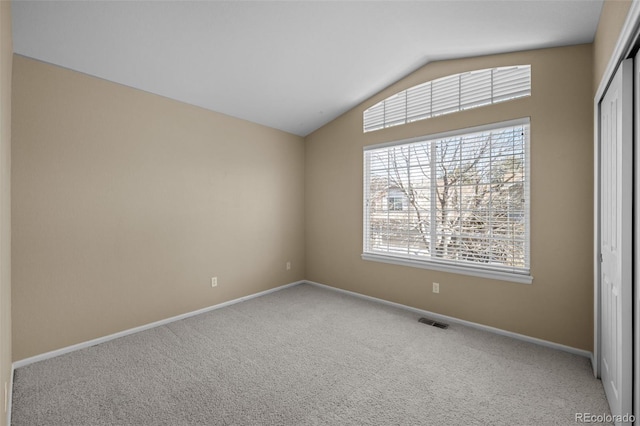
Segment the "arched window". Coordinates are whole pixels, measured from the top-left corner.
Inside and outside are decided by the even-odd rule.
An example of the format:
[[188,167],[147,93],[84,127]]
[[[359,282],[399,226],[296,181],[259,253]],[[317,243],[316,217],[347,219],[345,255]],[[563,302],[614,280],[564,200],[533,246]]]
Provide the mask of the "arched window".
[[364,111],[363,116],[363,131],[367,132],[442,115],[510,100],[531,95],[531,65],[526,65],[485,69],[452,75],[423,83],[395,94],[387,98]]

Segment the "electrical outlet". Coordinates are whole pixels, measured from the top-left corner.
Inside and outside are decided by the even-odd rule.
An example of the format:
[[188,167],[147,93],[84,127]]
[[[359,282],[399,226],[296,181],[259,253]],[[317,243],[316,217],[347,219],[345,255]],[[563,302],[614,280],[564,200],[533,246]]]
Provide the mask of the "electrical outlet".
[[433,293],[439,293],[439,283],[435,282],[433,282]]
[[291,262],[289,261],[287,262],[286,263],[286,270],[290,270],[291,268]]
[[217,278],[218,277],[212,277],[211,280],[211,286],[212,288],[217,286],[218,285]]

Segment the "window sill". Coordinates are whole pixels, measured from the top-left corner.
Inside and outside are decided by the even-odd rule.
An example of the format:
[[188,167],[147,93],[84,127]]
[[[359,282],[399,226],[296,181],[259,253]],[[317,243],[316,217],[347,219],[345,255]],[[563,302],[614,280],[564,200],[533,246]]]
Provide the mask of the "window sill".
[[499,280],[514,282],[524,284],[531,284],[533,280],[533,276],[509,272],[487,270],[476,268],[451,265],[446,265],[427,261],[415,260],[393,256],[368,253],[362,253],[362,260],[379,262],[439,271]]

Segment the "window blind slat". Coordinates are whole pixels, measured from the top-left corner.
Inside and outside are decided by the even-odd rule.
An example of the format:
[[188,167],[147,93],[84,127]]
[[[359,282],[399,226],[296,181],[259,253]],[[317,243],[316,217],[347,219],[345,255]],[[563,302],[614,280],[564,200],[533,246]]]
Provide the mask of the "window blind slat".
[[460,100],[461,109],[466,109],[491,103],[491,69],[461,75]]
[[498,102],[530,95],[531,82],[530,71],[530,66],[528,67],[507,68],[495,69],[493,72],[493,101]]
[[384,127],[384,101],[382,101],[372,107],[368,109],[364,112],[364,126],[365,132],[372,131]]
[[432,81],[432,115],[435,116],[457,111],[459,107],[459,95],[460,91],[459,84],[459,74]]
[[406,92],[404,91],[384,100],[384,126],[388,127],[400,124],[404,124],[406,120]]
[[429,118],[431,115],[431,104],[432,90],[431,81],[423,84],[407,89],[407,121],[409,122]]

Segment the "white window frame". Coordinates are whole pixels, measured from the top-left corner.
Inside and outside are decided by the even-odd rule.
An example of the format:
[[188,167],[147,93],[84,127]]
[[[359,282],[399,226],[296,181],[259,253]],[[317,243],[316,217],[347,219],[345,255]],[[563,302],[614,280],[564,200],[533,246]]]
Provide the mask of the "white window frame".
[[368,146],[363,149],[364,171],[363,182],[364,186],[363,201],[363,250],[362,259],[365,260],[453,273],[526,284],[532,284],[533,278],[530,273],[530,249],[531,245],[530,230],[530,129],[526,134],[524,142],[525,158],[525,229],[526,249],[525,260],[527,268],[516,271],[511,271],[480,264],[456,264],[427,257],[416,257],[404,254],[398,255],[374,251],[369,249],[370,237],[370,228],[368,202],[367,198],[368,192],[367,186],[370,180],[370,176],[366,161],[367,151],[396,146],[448,138],[469,134],[489,131],[507,127],[524,126],[529,130],[530,118],[525,118],[475,127],[462,129],[404,140]]

